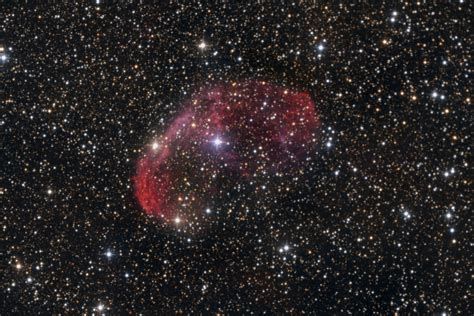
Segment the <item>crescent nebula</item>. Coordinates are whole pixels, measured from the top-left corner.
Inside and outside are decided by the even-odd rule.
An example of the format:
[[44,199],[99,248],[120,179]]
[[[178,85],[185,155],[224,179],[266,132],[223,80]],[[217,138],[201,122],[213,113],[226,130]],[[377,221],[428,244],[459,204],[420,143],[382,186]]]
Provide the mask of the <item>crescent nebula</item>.
[[314,102],[308,93],[259,81],[246,81],[238,83],[220,84],[203,88],[182,104],[183,110],[169,125],[165,131],[153,144],[146,147],[138,161],[134,181],[136,198],[146,213],[166,221],[186,221],[193,225],[210,214],[210,208],[216,209],[223,206],[229,194],[233,197],[255,195],[253,186],[271,181],[274,176],[289,176],[297,172],[299,168],[314,157],[320,123]]

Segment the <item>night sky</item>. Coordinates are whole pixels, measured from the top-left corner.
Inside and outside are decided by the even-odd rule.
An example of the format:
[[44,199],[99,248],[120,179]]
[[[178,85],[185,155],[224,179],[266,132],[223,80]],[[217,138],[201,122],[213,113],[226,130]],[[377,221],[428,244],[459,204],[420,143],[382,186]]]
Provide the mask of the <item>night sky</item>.
[[405,314],[466,315],[472,313],[472,225],[470,164],[472,121],[472,8],[467,0],[433,4],[422,1],[348,5],[307,2],[264,2],[246,5],[216,1],[212,4],[184,2],[165,5],[140,5],[100,3],[0,5],[1,178],[0,314],[73,314],[117,315],[192,314]]

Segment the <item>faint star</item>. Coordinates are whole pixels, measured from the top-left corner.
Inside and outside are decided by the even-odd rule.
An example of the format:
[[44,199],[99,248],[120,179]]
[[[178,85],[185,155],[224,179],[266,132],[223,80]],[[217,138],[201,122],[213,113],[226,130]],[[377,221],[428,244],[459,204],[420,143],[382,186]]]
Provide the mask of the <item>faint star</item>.
[[411,215],[406,209],[403,213],[404,217],[407,219],[411,218]]

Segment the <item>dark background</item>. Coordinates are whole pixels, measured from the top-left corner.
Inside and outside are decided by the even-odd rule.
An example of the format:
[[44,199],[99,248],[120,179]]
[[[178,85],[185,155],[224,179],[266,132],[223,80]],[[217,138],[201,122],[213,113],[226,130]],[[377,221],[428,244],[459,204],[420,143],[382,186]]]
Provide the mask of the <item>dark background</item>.
[[[472,12],[470,4],[454,2],[446,4],[315,5],[311,2],[244,5],[225,3],[204,5],[197,2],[156,6],[95,4],[0,5],[1,44],[6,50],[1,69],[1,254],[0,295],[2,314],[73,314],[98,312],[107,314],[200,313],[303,313],[318,314],[467,313],[471,310],[472,218],[470,207],[471,96]],[[294,183],[297,189],[276,205],[271,195],[263,195],[245,219],[226,217],[203,234],[189,235],[145,215],[135,200],[131,179],[140,153],[154,135],[159,135],[180,109],[180,102],[205,84],[250,79],[264,80],[311,93],[321,120],[321,144],[310,168]],[[203,40],[207,45],[204,50],[198,47]]]

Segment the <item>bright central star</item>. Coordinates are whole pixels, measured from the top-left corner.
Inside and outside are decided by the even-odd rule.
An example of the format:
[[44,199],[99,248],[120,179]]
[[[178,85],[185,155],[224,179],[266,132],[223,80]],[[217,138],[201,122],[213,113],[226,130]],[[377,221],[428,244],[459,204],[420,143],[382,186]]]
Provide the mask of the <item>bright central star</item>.
[[216,137],[213,141],[213,142],[216,147],[220,146],[223,142],[219,137]]

